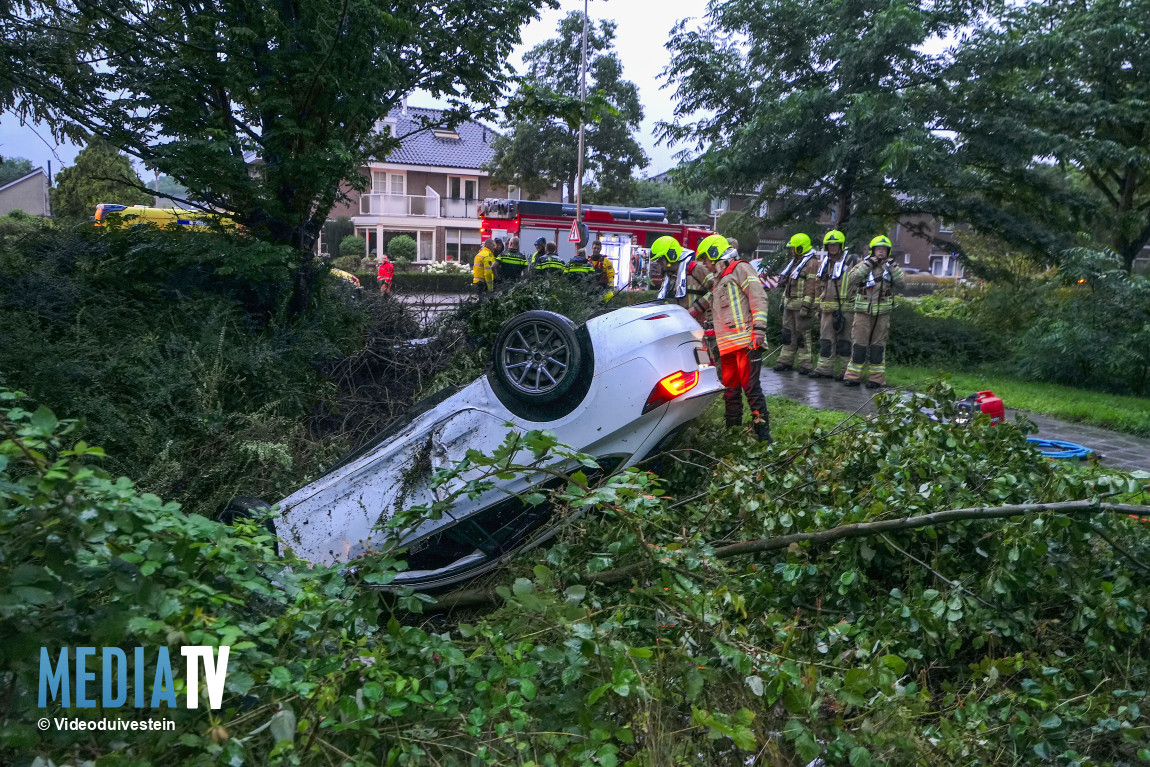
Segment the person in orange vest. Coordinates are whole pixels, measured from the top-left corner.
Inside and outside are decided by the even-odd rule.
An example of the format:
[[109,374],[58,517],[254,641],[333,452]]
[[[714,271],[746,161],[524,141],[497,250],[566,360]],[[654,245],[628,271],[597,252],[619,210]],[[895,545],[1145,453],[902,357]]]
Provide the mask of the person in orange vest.
[[723,265],[716,275],[710,303],[720,359],[722,381],[724,385],[725,419],[727,427],[742,424],[744,394],[753,413],[753,428],[759,441],[771,443],[769,415],[760,380],[766,333],[768,301],[755,269],[748,263],[739,259],[737,251],[720,237],[710,242],[707,247],[717,247],[722,255]]
[[386,293],[390,292],[392,282],[394,274],[394,266],[385,253],[378,268],[377,277],[377,281],[380,291]]

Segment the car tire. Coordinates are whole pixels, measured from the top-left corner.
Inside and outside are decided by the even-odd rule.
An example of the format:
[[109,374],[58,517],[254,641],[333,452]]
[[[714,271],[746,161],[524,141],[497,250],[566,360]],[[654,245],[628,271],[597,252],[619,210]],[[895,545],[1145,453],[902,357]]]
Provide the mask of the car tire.
[[583,346],[578,338],[576,325],[568,318],[554,312],[535,310],[520,314],[504,324],[494,342],[492,354],[492,373],[502,389],[514,399],[526,405],[548,405],[564,398],[580,378],[585,364]]

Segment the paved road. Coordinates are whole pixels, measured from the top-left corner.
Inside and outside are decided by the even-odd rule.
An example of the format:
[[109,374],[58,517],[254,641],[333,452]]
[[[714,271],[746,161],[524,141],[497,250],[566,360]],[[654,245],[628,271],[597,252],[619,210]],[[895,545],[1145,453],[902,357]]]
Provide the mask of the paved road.
[[[1118,468],[1150,470],[1150,439],[1122,434],[1086,424],[1070,423],[1046,416],[1030,413],[1024,414],[1039,427],[1038,437],[1074,442],[1091,448],[1102,455],[1102,463]],[[761,378],[765,394],[782,396],[815,408],[851,412],[862,407],[860,413],[874,413],[873,397],[876,392],[863,387],[847,388],[842,383],[826,379],[812,380],[792,372],[776,373],[767,368]],[[1018,412],[1008,408],[1006,417],[1010,419]]]
[[453,310],[463,301],[470,297],[466,294],[403,294],[397,293],[395,297],[408,305],[422,324],[426,326],[438,318],[440,314]]

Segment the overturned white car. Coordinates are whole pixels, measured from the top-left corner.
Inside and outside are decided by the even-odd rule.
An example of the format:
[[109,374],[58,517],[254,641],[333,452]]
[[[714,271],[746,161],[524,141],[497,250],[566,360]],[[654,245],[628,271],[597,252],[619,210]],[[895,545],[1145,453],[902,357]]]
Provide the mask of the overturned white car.
[[674,431],[701,413],[722,389],[708,355],[699,326],[680,306],[646,303],[599,316],[578,327],[562,314],[532,310],[507,321],[494,342],[490,372],[468,385],[423,402],[402,423],[344,460],[337,468],[279,502],[282,518],[275,525],[281,540],[303,559],[331,564],[352,560],[374,551],[406,548],[408,568],[394,583],[429,589],[458,583],[493,569],[507,555],[547,537],[550,512],[546,505],[528,506],[518,496],[545,482],[549,475],[519,476],[474,499],[460,496],[449,513],[398,532],[382,527],[399,509],[432,502],[449,494],[452,487],[430,488],[434,468],[455,466],[471,448],[488,454],[512,431],[551,430],[562,444],[594,457],[606,473],[629,466],[658,451]]

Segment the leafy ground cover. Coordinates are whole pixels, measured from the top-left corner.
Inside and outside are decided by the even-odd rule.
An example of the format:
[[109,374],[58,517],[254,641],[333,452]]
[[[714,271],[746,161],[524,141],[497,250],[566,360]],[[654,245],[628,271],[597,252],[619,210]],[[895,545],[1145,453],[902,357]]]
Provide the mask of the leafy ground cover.
[[[402,592],[382,601],[369,587],[388,583],[400,563],[386,556],[364,559],[348,572],[277,558],[258,524],[226,528],[102,473],[100,450],[74,442],[74,426],[6,391],[0,417],[0,650],[0,761],[35,755],[59,764],[97,758],[100,764],[599,765],[801,765],[820,755],[831,764],[1127,764],[1150,759],[1145,701],[1150,655],[1144,625],[1150,610],[1145,564],[1150,558],[1150,526],[1127,516],[1148,498],[1138,479],[1092,469],[1067,471],[1037,457],[1014,426],[953,429],[922,416],[916,403],[884,395],[877,418],[830,424],[831,415],[775,401],[779,444],[762,447],[743,431],[722,429],[714,413],[686,430],[658,476],[640,468],[591,486],[575,465],[551,499],[565,526],[556,540],[464,592],[432,597]],[[178,728],[118,740],[97,732],[40,732],[32,721],[39,646],[163,646],[188,643],[232,646],[223,707],[160,709]],[[493,479],[562,448],[537,431],[470,459]],[[73,716],[139,716],[135,710],[70,710]],[[440,513],[451,498],[406,516]],[[424,615],[421,611],[451,603],[455,613]]]
[[1142,436],[1150,436],[1150,398],[1110,394],[1063,385],[1024,380],[1002,373],[990,365],[956,372],[942,367],[890,365],[887,369],[888,381],[894,386],[924,388],[928,382],[940,376],[947,376],[950,384],[961,397],[989,388],[1001,396],[1008,407],[1043,414],[1073,422],[1087,423],[1120,432]]

